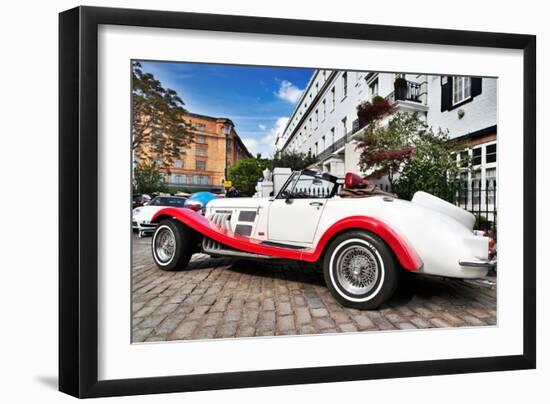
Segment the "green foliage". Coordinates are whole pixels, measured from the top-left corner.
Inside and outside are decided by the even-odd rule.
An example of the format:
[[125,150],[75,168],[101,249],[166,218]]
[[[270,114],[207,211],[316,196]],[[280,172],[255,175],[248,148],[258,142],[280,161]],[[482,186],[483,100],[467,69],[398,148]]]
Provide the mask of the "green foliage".
[[132,62],[132,147],[135,155],[140,161],[158,159],[160,166],[167,168],[171,166],[174,160],[183,154],[186,148],[192,140],[191,124],[183,119],[183,115],[187,112],[183,107],[184,103],[174,90],[164,88],[161,83],[152,74],[144,72],[139,62]]
[[439,130],[435,132],[430,128],[421,136],[414,139],[414,151],[404,163],[398,177],[393,184],[393,190],[401,198],[410,199],[415,192],[421,190],[450,201],[454,200],[456,189],[456,182],[460,169],[453,154],[457,151],[459,145],[449,139],[447,132]]
[[279,152],[275,153],[274,158],[268,162],[268,167],[272,170],[277,167],[286,167],[296,171],[305,169],[317,161],[309,152],[308,154],[292,151],[289,152]]
[[168,190],[162,174],[154,162],[139,163],[134,169],[133,188],[133,193],[144,193],[148,194],[156,192],[165,192]]
[[397,193],[400,198],[408,199],[418,190],[428,192],[447,200],[452,199],[455,187],[454,182],[459,173],[459,167],[453,155],[461,146],[455,142],[451,141],[447,132],[440,130],[435,132],[430,128],[415,114],[399,112],[392,117],[387,124],[383,125],[377,119],[365,127],[363,138],[358,147],[362,148],[360,159],[360,167],[363,172],[367,172],[370,178],[379,178],[386,175],[392,187],[393,192]]
[[262,176],[262,172],[267,166],[268,160],[262,159],[260,155],[255,158],[249,158],[240,160],[230,167],[229,167],[227,179],[233,182],[233,186],[244,196],[252,196],[255,192],[255,187],[258,181]]
[[374,178],[379,178],[386,175],[392,184],[394,175],[398,172],[404,161],[410,158],[413,150],[414,138],[420,138],[426,131],[425,125],[416,114],[412,114],[400,112],[393,116],[387,124],[382,125],[379,118],[371,122],[364,128],[363,137],[358,146],[362,150],[359,161],[360,170],[364,172],[370,171],[369,177]]

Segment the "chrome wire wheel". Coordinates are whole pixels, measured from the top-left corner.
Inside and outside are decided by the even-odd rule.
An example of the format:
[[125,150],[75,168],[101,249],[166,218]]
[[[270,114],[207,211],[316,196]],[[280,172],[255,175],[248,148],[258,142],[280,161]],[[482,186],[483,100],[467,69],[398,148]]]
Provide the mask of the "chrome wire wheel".
[[360,245],[351,245],[343,250],[339,256],[336,263],[336,273],[338,282],[345,291],[353,295],[363,295],[368,293],[376,284],[380,276],[380,270],[379,263],[375,255],[366,246]]
[[172,230],[167,226],[162,226],[157,229],[155,234],[153,242],[154,246],[155,255],[159,263],[164,264],[171,262],[174,257],[176,249],[176,243],[175,236]]

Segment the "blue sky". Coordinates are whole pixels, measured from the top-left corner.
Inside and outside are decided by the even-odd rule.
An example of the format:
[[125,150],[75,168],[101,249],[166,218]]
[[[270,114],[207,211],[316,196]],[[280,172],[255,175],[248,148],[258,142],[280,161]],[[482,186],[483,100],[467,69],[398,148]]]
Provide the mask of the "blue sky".
[[255,154],[259,152],[265,157],[273,154],[276,134],[283,130],[301,94],[313,73],[313,69],[244,66],[164,62],[141,62],[144,71],[151,73],[166,87],[174,89],[184,101],[186,109],[192,112],[217,117],[228,117],[235,123],[236,129],[251,153]]

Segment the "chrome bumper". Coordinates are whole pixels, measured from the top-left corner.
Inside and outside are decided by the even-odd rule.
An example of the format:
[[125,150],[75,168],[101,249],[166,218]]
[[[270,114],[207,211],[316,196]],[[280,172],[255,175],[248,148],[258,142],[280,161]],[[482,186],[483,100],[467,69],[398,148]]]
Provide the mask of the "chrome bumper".
[[472,267],[479,268],[494,269],[497,265],[497,261],[496,259],[488,260],[474,260],[468,259],[470,260],[459,260],[459,265],[465,267]]

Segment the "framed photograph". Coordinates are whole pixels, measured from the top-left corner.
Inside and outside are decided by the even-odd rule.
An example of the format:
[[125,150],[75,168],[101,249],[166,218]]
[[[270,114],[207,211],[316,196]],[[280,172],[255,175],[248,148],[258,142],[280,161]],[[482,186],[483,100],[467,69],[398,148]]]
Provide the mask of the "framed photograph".
[[535,36],[526,35],[157,11],[80,7],[60,13],[60,241],[59,390],[81,398],[525,369],[536,368],[535,179]]

